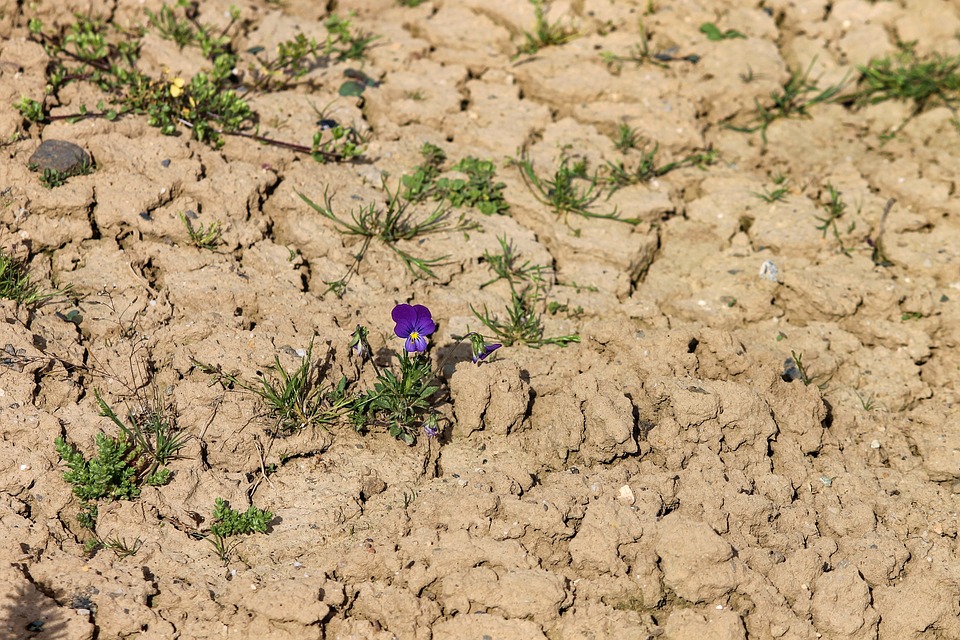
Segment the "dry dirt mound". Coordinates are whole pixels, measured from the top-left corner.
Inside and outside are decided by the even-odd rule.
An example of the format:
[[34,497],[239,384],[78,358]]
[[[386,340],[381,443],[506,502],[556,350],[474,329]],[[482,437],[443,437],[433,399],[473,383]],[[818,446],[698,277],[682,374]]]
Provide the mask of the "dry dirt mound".
[[[376,39],[357,57],[315,54],[299,75],[278,72],[248,99],[260,127],[211,146],[182,124],[192,106],[170,116],[176,135],[166,136],[143,115],[65,119],[116,95],[87,76],[45,90],[57,70],[28,21],[40,19],[45,33],[78,36],[74,11],[116,27],[111,42],[139,33],[138,66],[158,82],[143,89],[197,95],[188,80],[211,70],[205,50],[165,39],[163,5],[152,1],[9,5],[0,18],[0,233],[4,254],[27,261],[33,281],[70,290],[41,305],[0,304],[0,636],[12,638],[142,638],[691,639],[960,639],[960,429],[957,418],[960,323],[960,209],[954,196],[960,169],[957,117],[942,100],[856,102],[860,66],[915,40],[915,59],[948,60],[959,52],[960,9],[942,0],[803,2],[553,2],[537,35],[534,5],[525,0],[360,0],[327,4]],[[446,364],[437,409],[443,433],[406,446],[377,424],[277,429],[255,396],[197,364],[257,385],[276,363],[296,371],[310,345],[326,379],[374,383],[348,346],[358,321],[368,327],[375,360],[386,367],[403,344],[392,335],[391,311],[397,303],[426,304],[439,324],[431,355]],[[89,459],[98,433],[117,434],[94,392],[124,415],[145,399],[170,408],[188,441],[167,482],[141,488],[136,499],[99,500],[95,528],[85,527],[54,440],[63,437]],[[305,203],[300,193],[349,221],[351,212],[383,210],[400,177],[426,165],[425,142],[441,149],[440,176],[469,179],[464,159],[489,160],[502,189],[446,218],[457,230],[369,245]],[[242,62],[267,57],[299,34],[322,42],[331,34],[325,3],[243,0],[232,22],[228,2],[173,9],[175,18],[225,34]],[[541,313],[546,337],[579,335],[579,342],[530,348],[517,340],[476,367],[452,336],[483,328],[470,306],[505,320],[511,295],[527,285],[537,298],[519,321]],[[242,536],[223,563],[207,540],[216,498],[271,511],[269,533]],[[44,139],[73,141],[93,157],[94,170],[47,189],[26,161]],[[363,155],[343,160],[249,139],[254,134],[304,145],[340,124],[358,137]],[[524,280],[492,282],[500,238],[514,248]],[[221,227],[212,251],[191,243],[185,222]],[[48,117],[31,125],[16,106],[23,96],[40,102]],[[256,78],[239,63],[226,74],[241,94]],[[394,248],[413,258],[445,258],[418,272]],[[427,216],[436,204],[427,197],[410,215]]]

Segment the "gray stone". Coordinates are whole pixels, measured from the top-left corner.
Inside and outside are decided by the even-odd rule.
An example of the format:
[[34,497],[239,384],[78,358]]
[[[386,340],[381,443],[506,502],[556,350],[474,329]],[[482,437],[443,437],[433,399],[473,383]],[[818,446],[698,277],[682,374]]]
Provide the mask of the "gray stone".
[[91,157],[83,148],[73,143],[61,140],[44,140],[28,160],[28,166],[32,169],[42,172],[48,169],[64,174],[73,175],[82,172],[84,167],[91,166]]

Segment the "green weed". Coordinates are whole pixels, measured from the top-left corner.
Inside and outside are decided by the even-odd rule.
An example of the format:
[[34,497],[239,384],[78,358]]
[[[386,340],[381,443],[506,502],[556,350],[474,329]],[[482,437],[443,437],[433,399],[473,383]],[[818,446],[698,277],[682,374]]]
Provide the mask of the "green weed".
[[616,137],[613,142],[618,150],[625,153],[630,150],[638,147],[642,140],[640,135],[636,129],[631,127],[625,123],[619,123]]
[[505,316],[502,320],[500,316],[491,314],[485,304],[482,312],[471,305],[472,314],[492,332],[495,338],[507,346],[522,344],[532,348],[538,348],[550,344],[562,346],[581,341],[579,335],[574,334],[562,336],[545,337],[542,316],[545,304],[544,295],[544,282],[536,278],[532,283],[521,288],[511,288],[511,299],[505,309]]
[[772,179],[775,188],[772,190],[765,188],[763,193],[755,192],[752,194],[765,202],[771,204],[775,202],[780,202],[785,200],[789,190],[788,184],[789,180],[782,172],[778,172]]
[[231,508],[228,502],[220,498],[216,498],[212,515],[213,522],[210,527],[209,534],[203,537],[213,546],[219,558],[226,564],[241,541],[231,539],[256,533],[268,533],[269,526],[274,517],[272,513],[258,508],[252,505],[244,512],[239,512]]
[[33,306],[38,305],[62,295],[66,291],[44,291],[39,284],[34,281],[30,274],[26,263],[9,255],[0,248],[0,298],[15,301],[18,305]]
[[528,261],[520,262],[520,257],[505,235],[497,237],[500,248],[500,253],[492,253],[485,251],[483,257],[488,266],[495,274],[494,278],[480,285],[480,290],[500,280],[505,280],[513,288],[521,283],[539,281],[543,279],[543,274],[550,272],[547,265],[532,264]]
[[[848,205],[842,200],[840,192],[836,190],[834,186],[828,183],[826,186],[829,200],[823,205],[826,213],[825,217],[816,217],[821,224],[815,227],[821,231],[824,238],[826,238],[828,233],[832,232],[839,246],[842,253],[849,255],[849,250],[845,247],[836,222],[842,217]],[[846,231],[852,231],[853,223]]]
[[509,211],[509,206],[502,193],[506,185],[501,182],[495,182],[496,168],[492,161],[478,159],[468,155],[450,169],[466,174],[467,179],[440,177],[447,158],[442,149],[430,143],[425,143],[421,150],[425,162],[415,167],[414,172],[401,178],[404,198],[414,202],[421,202],[429,199],[446,201],[455,208],[474,207],[485,215],[504,214]]
[[588,174],[586,160],[571,161],[570,157],[564,156],[552,177],[541,177],[535,171],[532,162],[523,154],[520,159],[510,161],[519,169],[524,182],[538,200],[552,209],[569,226],[568,218],[572,214],[587,218],[614,220],[630,224],[637,224],[637,219],[621,218],[616,210],[609,213],[599,213],[591,210],[591,206],[602,196],[602,189],[598,187],[598,174]]
[[932,105],[940,104],[952,108],[960,97],[960,56],[944,56],[938,53],[920,59],[912,45],[902,45],[901,51],[896,55],[873,60],[867,65],[857,67],[861,74],[857,91],[850,97],[858,104],[876,104],[890,100],[914,102],[914,113],[920,113]]
[[734,130],[746,133],[761,132],[762,141],[766,144],[766,133],[769,125],[778,120],[788,118],[809,118],[809,109],[819,104],[836,101],[846,86],[846,80],[821,89],[816,81],[810,79],[809,75],[812,70],[814,61],[810,65],[804,72],[794,72],[781,90],[771,92],[769,104],[762,104],[759,100],[755,100],[755,112],[752,118],[746,125],[740,126],[728,125]]
[[81,509],[77,517],[81,526],[92,530],[95,526],[98,511],[96,502],[102,499],[115,500],[132,500],[139,496],[143,485],[160,486],[170,481],[170,470],[159,466],[176,457],[186,442],[186,438],[177,433],[168,416],[152,408],[140,416],[130,415],[130,426],[123,423],[97,393],[96,399],[102,415],[111,419],[122,431],[117,437],[109,437],[101,431],[96,437],[96,454],[88,461],[79,450],[62,437],[58,437],[55,442],[56,450],[69,469],[63,476],[63,480],[73,485],[73,493],[81,502]]
[[530,55],[534,54],[544,47],[562,45],[578,37],[578,32],[557,22],[551,23],[547,20],[545,15],[549,2],[545,0],[529,0],[534,7],[535,23],[534,32],[524,32],[525,43],[518,49],[517,55]]
[[377,369],[377,379],[372,390],[360,395],[353,408],[354,423],[358,427],[371,422],[386,425],[391,436],[411,445],[415,442],[417,430],[425,415],[432,407],[431,398],[440,388],[436,383],[437,378],[430,359],[417,354],[412,357],[404,349],[398,357],[399,375],[388,369]]
[[245,381],[235,375],[224,373],[220,367],[193,361],[194,366],[215,377],[214,382],[228,388],[239,387],[259,397],[281,433],[288,434],[304,429],[315,427],[328,428],[340,420],[350,410],[353,400],[346,392],[347,380],[344,376],[336,385],[324,384],[321,374],[324,364],[313,360],[313,340],[296,369],[288,371],[276,356],[272,373],[260,374],[255,382]]
[[298,192],[301,199],[315,211],[333,222],[338,230],[345,235],[362,238],[362,244],[346,274],[338,280],[324,282],[337,295],[342,297],[350,277],[356,272],[371,243],[376,240],[395,253],[411,273],[418,277],[435,277],[432,268],[440,264],[447,256],[432,258],[417,257],[400,248],[396,243],[443,232],[467,231],[478,228],[476,224],[465,219],[462,215],[455,220],[451,219],[449,208],[440,203],[424,219],[416,220],[411,202],[400,197],[400,184],[395,191],[391,192],[384,178],[383,186],[387,197],[385,205],[373,203],[352,212],[348,221],[334,213],[331,197],[325,192],[323,205],[319,205],[303,194]]
[[705,34],[709,41],[719,41],[739,38],[744,39],[747,37],[742,33],[733,29],[722,31],[713,23],[708,22],[701,24],[699,31]]
[[212,250],[219,246],[222,240],[221,222],[215,221],[206,226],[202,224],[195,227],[189,217],[185,215],[182,211],[178,211],[178,215],[185,227],[191,244],[200,249]]
[[640,23],[640,40],[638,44],[633,46],[626,55],[621,55],[608,51],[599,52],[600,58],[612,73],[619,74],[624,64],[629,62],[639,66],[647,63],[663,68],[667,68],[670,62],[684,61],[694,63],[699,62],[700,56],[695,54],[677,55],[671,50],[651,50],[649,38],[643,23]]
[[[49,168],[44,169],[40,177],[40,181],[41,185],[48,189],[52,189],[62,186],[67,182],[69,178],[80,175],[88,175],[94,172],[94,164],[85,162],[80,164],[77,168],[71,171],[61,171]],[[28,167],[31,171],[37,171],[38,167],[35,164]]]
[[693,166],[703,169],[717,161],[717,152],[710,150],[689,155],[681,159],[661,165],[655,160],[660,145],[656,144],[649,150],[641,150],[639,162],[634,166],[630,168],[622,161],[617,163],[607,162],[607,171],[603,179],[611,193],[625,186],[647,182],[681,168]]
[[46,121],[46,114],[44,108],[43,103],[29,98],[25,96],[21,96],[20,100],[14,105],[20,113],[23,118],[29,122],[34,123],[42,123]]

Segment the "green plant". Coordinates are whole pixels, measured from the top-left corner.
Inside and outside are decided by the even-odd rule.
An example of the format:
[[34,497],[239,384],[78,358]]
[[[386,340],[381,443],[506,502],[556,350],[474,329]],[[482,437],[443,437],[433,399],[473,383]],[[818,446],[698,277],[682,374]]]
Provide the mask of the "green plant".
[[500,280],[505,280],[512,288],[521,283],[539,281],[543,279],[543,274],[549,271],[548,265],[532,264],[528,261],[519,264],[520,257],[505,235],[497,237],[500,248],[500,253],[484,252],[483,257],[489,268],[496,274],[494,278],[480,285],[480,290]]
[[720,41],[729,39],[746,38],[746,36],[742,33],[733,29],[722,31],[713,23],[708,22],[701,24],[699,31],[705,34],[709,41]]
[[519,343],[535,349],[550,344],[561,346],[581,341],[579,335],[574,334],[562,336],[545,337],[542,319],[542,308],[544,303],[542,283],[538,281],[519,290],[511,289],[511,301],[506,307],[506,318],[502,321],[497,315],[491,315],[486,305],[481,312],[471,305],[471,311],[478,320],[492,332],[495,337],[507,346]]
[[857,66],[861,75],[857,90],[850,98],[858,104],[875,104],[890,100],[909,101],[914,103],[914,113],[920,113],[930,105],[941,104],[952,108],[960,97],[960,56],[944,56],[936,52],[921,59],[911,44],[902,44],[900,52],[896,55],[872,60],[867,66]]
[[[827,237],[828,232],[832,232],[840,248],[843,253],[849,255],[849,250],[845,248],[837,223],[847,208],[847,204],[842,200],[841,193],[829,182],[826,186],[829,199],[823,206],[827,215],[824,217],[816,217],[822,223],[815,227],[821,231],[824,238]],[[852,231],[853,223],[847,231]]]
[[586,160],[577,160],[571,163],[570,157],[564,156],[552,177],[540,177],[535,171],[532,162],[523,154],[520,159],[515,159],[511,162],[517,166],[526,185],[540,202],[549,206],[569,227],[568,216],[573,214],[588,218],[615,220],[630,224],[637,224],[638,220],[620,217],[616,210],[609,213],[598,213],[589,209],[602,194],[602,189],[597,188],[598,178],[596,173],[588,175]]
[[[64,186],[69,178],[80,175],[88,175],[92,173],[94,169],[93,164],[88,162],[83,162],[71,171],[61,171],[49,168],[45,168],[40,177],[40,181],[41,185],[48,189]],[[28,168],[32,171],[36,171],[40,168],[36,165],[32,164]]]
[[778,172],[772,179],[775,188],[772,190],[765,188],[763,193],[754,192],[753,195],[765,202],[770,204],[777,202],[784,201],[789,192],[789,188],[788,184],[789,180],[782,172]]
[[268,415],[275,421],[278,430],[286,434],[312,427],[329,428],[348,412],[354,400],[346,393],[347,379],[343,376],[336,385],[324,385],[322,378],[323,363],[313,360],[314,343],[312,340],[297,368],[289,371],[282,364],[279,357],[275,357],[273,372],[266,375],[261,374],[255,382],[244,381],[235,375],[227,374],[219,367],[192,361],[203,372],[216,376],[214,382],[227,387],[238,387],[258,396],[266,407]]
[[131,542],[127,542],[126,538],[120,538],[116,537],[105,539],[91,539],[107,549],[113,551],[117,558],[123,559],[123,558],[135,556],[142,547],[143,541],[138,537]]
[[656,143],[651,150],[641,150],[639,160],[634,167],[630,168],[622,161],[617,163],[607,162],[607,172],[603,179],[607,184],[611,193],[623,187],[640,183],[644,183],[684,167],[693,166],[703,169],[717,161],[717,151],[709,150],[689,155],[681,159],[661,165],[657,164],[656,156],[660,146]]
[[625,153],[630,150],[638,147],[642,139],[640,135],[636,129],[631,127],[625,123],[619,123],[616,137],[613,142],[618,150]]
[[411,445],[415,442],[417,429],[423,421],[425,415],[431,408],[431,397],[441,388],[436,383],[436,376],[429,358],[415,353],[413,357],[404,349],[398,358],[399,374],[395,374],[392,370],[377,368],[377,377],[373,389],[361,395],[354,405],[354,421],[357,426],[371,422],[382,422],[387,426],[391,436]]
[[170,480],[171,471],[159,468],[180,457],[179,452],[189,442],[189,436],[178,429],[175,421],[176,417],[172,407],[162,404],[158,393],[136,411],[130,411],[127,418],[129,426],[123,422],[96,390],[95,397],[101,416],[110,419],[121,431],[134,448],[137,471],[137,477],[147,484],[157,486],[165,484]]
[[39,284],[34,281],[30,274],[25,261],[17,259],[7,254],[4,250],[0,249],[0,298],[14,301],[19,305],[31,306],[40,304],[64,294],[66,290],[43,291]]
[[[80,81],[94,84],[108,96],[110,107],[99,101],[97,111],[81,104],[78,113],[50,116],[44,112],[41,104],[25,99],[16,105],[25,118],[41,122],[64,119],[70,121],[91,118],[117,119],[128,116],[145,116],[149,125],[159,128],[165,136],[187,129],[196,140],[217,148],[223,145],[225,136],[236,136],[310,155],[321,161],[347,161],[360,155],[362,141],[352,130],[344,129],[314,136],[312,144],[297,144],[260,135],[257,129],[258,117],[245,99],[251,89],[243,86],[243,97],[237,91],[240,86],[235,74],[239,59],[228,33],[239,18],[239,9],[231,9],[231,21],[222,32],[215,34],[207,27],[196,22],[185,3],[180,2],[173,8],[163,4],[158,13],[148,12],[149,28],[182,46],[198,46],[210,66],[189,78],[169,77],[166,72],[154,78],[137,68],[141,30],[107,30],[105,24],[81,17],[61,35],[46,33],[41,22],[35,19],[29,21],[30,38],[43,46],[49,57],[47,66],[48,92],[54,95],[64,83]],[[332,16],[327,20],[328,38],[322,46],[298,38],[282,44],[276,60],[262,61],[254,82],[256,90],[285,87],[315,65],[356,58],[364,52],[375,37],[355,32],[348,20]],[[182,7],[186,17],[178,17]]]
[[532,55],[544,47],[562,45],[576,38],[579,34],[574,30],[559,23],[551,23],[545,18],[546,8],[549,4],[546,0],[528,0],[534,6],[535,24],[534,32],[524,32],[525,43],[518,49],[517,55],[525,54]]
[[213,546],[219,557],[226,565],[230,556],[242,540],[231,540],[231,538],[258,533],[268,533],[269,526],[274,517],[272,513],[258,508],[252,505],[244,512],[239,512],[231,508],[228,502],[220,498],[216,498],[212,515],[213,522],[210,527],[208,535],[203,537]]
[[380,37],[363,31],[354,29],[350,19],[341,17],[332,13],[324,22],[324,26],[329,33],[323,49],[324,55],[331,56],[334,61],[358,60],[363,58],[371,44]]
[[200,249],[214,250],[222,241],[221,223],[216,220],[205,227],[203,224],[195,227],[189,217],[185,215],[182,211],[178,211],[178,215],[185,227],[191,244]]
[[633,46],[626,55],[621,55],[608,51],[599,52],[600,58],[612,73],[619,74],[622,70],[623,64],[629,62],[639,65],[649,63],[666,69],[669,62],[685,61],[695,63],[699,61],[700,56],[695,54],[680,56],[676,55],[670,51],[659,50],[655,51],[651,50],[648,34],[642,22],[640,28],[640,40],[638,44]]
[[21,96],[20,100],[14,105],[20,113],[23,118],[28,121],[34,123],[43,123],[46,119],[46,115],[44,110],[43,103],[29,98],[25,96]]
[[504,183],[494,181],[496,174],[496,167],[492,161],[478,159],[468,155],[450,169],[466,174],[467,179],[441,177],[442,168],[447,159],[445,152],[437,146],[426,142],[420,150],[424,158],[424,163],[415,167],[413,174],[402,176],[403,198],[415,202],[421,202],[428,199],[444,200],[454,207],[475,207],[484,215],[504,214],[509,211],[509,205],[503,197]]
[[846,79],[837,84],[821,89],[816,81],[809,78],[815,59],[804,72],[794,72],[781,90],[771,92],[769,104],[762,104],[759,100],[755,100],[755,111],[753,117],[746,125],[740,126],[728,125],[734,130],[746,133],[761,132],[762,141],[766,144],[766,133],[769,125],[778,120],[788,118],[809,118],[809,109],[819,104],[836,101],[846,86]]
[[172,433],[170,425],[163,420],[161,427],[153,427],[152,435],[144,430],[132,415],[130,419],[132,427],[125,426],[97,393],[97,402],[102,414],[121,427],[122,434],[112,438],[100,431],[96,437],[96,454],[88,461],[80,451],[63,437],[55,439],[55,448],[70,470],[63,474],[63,479],[73,486],[73,493],[82,503],[77,518],[83,528],[94,529],[98,512],[97,503],[100,499],[117,500],[131,500],[139,496],[144,484],[156,486],[166,484],[170,478],[169,469],[159,469],[160,464],[175,457],[177,452],[185,444],[185,439]]
[[338,280],[324,282],[338,297],[343,295],[349,278],[356,272],[372,241],[377,240],[396,254],[412,274],[418,277],[436,277],[432,270],[447,257],[429,258],[416,257],[396,245],[401,241],[408,241],[431,234],[454,231],[467,231],[477,228],[476,224],[465,219],[462,215],[455,221],[450,219],[450,209],[441,203],[422,220],[416,220],[410,201],[400,198],[400,185],[392,193],[384,178],[383,185],[387,198],[385,205],[373,203],[352,212],[349,221],[338,216],[333,210],[331,197],[325,191],[323,206],[319,205],[298,191],[299,197],[314,210],[333,222],[341,233],[362,238],[362,244],[346,274]]

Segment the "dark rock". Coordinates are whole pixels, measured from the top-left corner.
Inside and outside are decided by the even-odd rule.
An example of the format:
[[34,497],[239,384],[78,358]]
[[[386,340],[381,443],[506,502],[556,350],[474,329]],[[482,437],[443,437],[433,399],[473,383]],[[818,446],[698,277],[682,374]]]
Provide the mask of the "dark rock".
[[67,175],[76,175],[91,165],[91,157],[82,147],[70,142],[59,140],[45,140],[29,158],[28,165],[32,170],[43,172],[49,169]]

